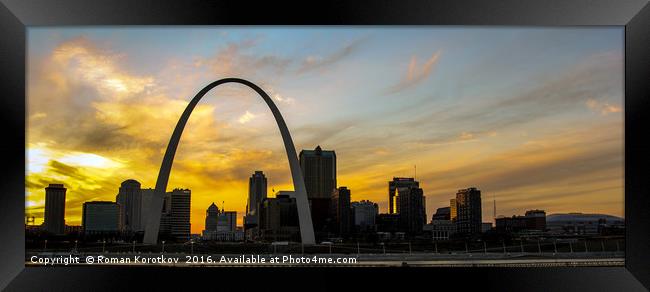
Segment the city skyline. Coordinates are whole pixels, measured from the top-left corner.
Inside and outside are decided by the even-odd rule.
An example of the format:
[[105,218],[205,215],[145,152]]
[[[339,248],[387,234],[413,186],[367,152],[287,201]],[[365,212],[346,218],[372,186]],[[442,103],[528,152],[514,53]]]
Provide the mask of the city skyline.
[[[146,188],[153,188],[164,150],[174,124],[191,97],[208,82],[233,75],[252,79],[272,95],[292,132],[297,151],[321,146],[338,152],[338,185],[352,189],[352,201],[370,200],[379,204],[381,213],[387,212],[387,182],[394,177],[414,177],[414,164],[426,198],[427,215],[446,205],[458,189],[475,186],[482,190],[486,199],[496,196],[500,216],[519,214],[531,207],[554,213],[578,211],[623,216],[622,30],[613,28],[511,29],[434,28],[384,29],[253,29],[231,28],[162,29],[30,28],[28,40],[28,107],[26,212],[37,216],[44,206],[43,184],[61,180],[68,188],[66,218],[81,223],[81,204],[85,201],[114,199],[120,182],[133,177]],[[226,209],[237,211],[240,226],[248,195],[248,176],[257,169],[266,172],[269,190],[293,190],[284,152],[270,113],[252,92],[239,86],[225,86],[197,106],[181,141],[168,186],[192,189],[192,234],[201,231],[206,202],[226,202]],[[397,39],[413,47],[396,48]],[[492,200],[483,200],[483,208],[490,210]],[[491,212],[484,212],[483,221],[491,221]]]

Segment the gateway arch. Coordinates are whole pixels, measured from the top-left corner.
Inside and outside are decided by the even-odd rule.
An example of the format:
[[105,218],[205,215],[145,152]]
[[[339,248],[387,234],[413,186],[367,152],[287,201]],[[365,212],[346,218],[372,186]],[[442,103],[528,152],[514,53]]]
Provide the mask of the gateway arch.
[[303,244],[314,244],[315,240],[311,216],[306,191],[305,185],[296,152],[295,147],[286,124],[277,107],[269,96],[261,88],[249,81],[238,78],[225,78],[213,82],[205,87],[193,98],[184,111],[175,128],[165,153],[156,184],[153,197],[148,207],[148,213],[143,242],[147,244],[157,244],[161,216],[161,212],[172,165],[176,150],[185,126],[194,108],[205,94],[213,88],[224,83],[237,83],[245,85],[251,88],[259,94],[269,107],[278,125],[284,144],[287,155],[294,188],[293,196],[296,200],[301,238]]

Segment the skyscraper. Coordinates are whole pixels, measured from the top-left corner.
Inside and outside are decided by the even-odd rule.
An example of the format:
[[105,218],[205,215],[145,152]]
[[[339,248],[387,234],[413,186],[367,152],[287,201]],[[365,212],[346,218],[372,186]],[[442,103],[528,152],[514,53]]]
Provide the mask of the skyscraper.
[[450,220],[455,222],[457,218],[457,205],[456,200],[455,198],[450,200]]
[[185,241],[189,240],[191,227],[190,222],[191,198],[191,191],[188,189],[175,189],[171,192],[169,192],[170,202],[169,222],[170,228],[170,235],[178,241]]
[[257,218],[259,204],[267,197],[267,179],[262,171],[255,171],[253,175],[249,179],[249,191],[246,214],[247,218],[247,223],[254,225],[258,223]]
[[129,179],[122,182],[116,197],[116,201],[120,207],[120,230],[128,232],[135,232],[143,230],[143,226],[141,223],[141,218],[142,198],[141,185],[137,180]]
[[65,233],[65,208],[66,188],[61,184],[49,184],[49,186],[45,188],[46,194],[44,224],[45,230],[50,233],[60,235]]
[[357,232],[376,231],[376,218],[378,214],[379,209],[377,204],[366,200],[358,202],[352,202],[351,204],[353,223]]
[[474,187],[458,190],[456,196],[457,216],[456,220],[457,232],[466,235],[474,235],[482,233],[482,220],[481,197],[481,191]]
[[299,159],[310,207],[311,215],[315,233],[318,238],[325,237],[328,226],[328,220],[330,208],[331,194],[337,187],[336,164],[336,155],[334,151],[322,150],[319,145],[313,150],[302,150],[299,155]]
[[400,189],[405,189],[411,187],[419,187],[419,182],[412,178],[406,178],[394,177],[392,181],[389,181],[389,214],[400,213],[399,206],[399,197],[397,196]]
[[225,211],[225,210],[219,215],[218,219],[217,230],[219,232],[232,233],[236,231],[236,224],[237,212],[235,211]]
[[331,206],[332,222],[334,226],[333,231],[338,233],[341,237],[345,237],[349,236],[351,223],[350,218],[351,208],[350,204],[351,194],[350,190],[347,187],[343,186],[334,190],[332,194],[331,201]]
[[218,208],[215,204],[214,201],[208,208],[206,211],[205,228],[206,231],[217,231],[218,221],[220,212]]
[[399,198],[399,213],[400,229],[405,232],[411,235],[416,235],[422,233],[424,225],[426,221],[426,215],[424,211],[424,196],[423,191],[421,188],[413,186],[406,188],[399,188],[398,196]]
[[85,235],[94,234],[104,234],[117,233],[119,230],[119,206],[116,202],[100,201],[83,202],[82,225]]
[[242,237],[244,232],[238,230],[236,225],[237,217],[237,211],[230,211],[220,210],[213,202],[206,211],[205,228],[203,231],[203,240],[235,241],[238,238],[237,234],[241,232]]
[[146,189],[141,189],[141,198],[140,219],[142,228],[143,230],[146,225],[150,215],[149,213],[150,211],[149,207],[152,202],[155,191],[153,188],[148,188]]
[[336,166],[336,155],[334,151],[322,150],[320,146],[318,146],[313,150],[302,150],[299,155],[300,164],[304,180],[307,193],[309,199],[329,199],[333,191],[337,187]]
[[260,222],[259,227],[260,231],[260,235],[263,239],[276,241],[283,240],[297,240],[299,237],[298,216],[296,203],[296,199],[291,197],[287,192],[279,191],[274,198],[267,198],[262,202],[260,210]]

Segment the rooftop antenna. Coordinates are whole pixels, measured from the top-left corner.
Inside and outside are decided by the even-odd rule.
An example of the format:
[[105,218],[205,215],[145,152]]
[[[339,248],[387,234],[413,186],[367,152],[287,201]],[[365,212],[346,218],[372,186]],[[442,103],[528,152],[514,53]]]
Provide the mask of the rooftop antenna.
[[414,165],[414,180],[417,180],[417,167],[418,166]]

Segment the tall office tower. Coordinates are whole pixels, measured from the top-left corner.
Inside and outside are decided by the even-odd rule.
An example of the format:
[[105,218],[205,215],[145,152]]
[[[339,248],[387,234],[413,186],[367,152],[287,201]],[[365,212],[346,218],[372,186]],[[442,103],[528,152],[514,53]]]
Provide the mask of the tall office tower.
[[451,220],[451,215],[450,217],[451,210],[450,212],[451,208],[449,207],[443,207],[437,209],[435,214],[433,214],[431,221],[447,220]]
[[379,212],[379,208],[377,204],[373,202],[367,200],[363,200],[359,202],[352,202],[351,205],[353,221],[354,225],[359,229],[363,230],[365,229],[374,230],[376,225],[376,218]]
[[259,204],[267,197],[267,179],[262,171],[255,171],[253,175],[249,179],[249,191],[246,214],[247,218],[247,224],[253,225],[257,224],[257,217]]
[[205,230],[210,231],[217,231],[218,222],[219,218],[220,212],[217,206],[213,202],[206,211],[205,228]]
[[237,212],[235,211],[225,211],[225,210],[219,215],[218,219],[217,230],[219,232],[235,232],[236,230],[236,224]]
[[159,229],[160,237],[169,237],[171,232],[171,192],[166,192],[164,196],[163,203],[163,207],[161,212],[160,227]]
[[300,235],[298,223],[298,216],[296,202],[295,198],[291,197],[288,192],[281,191],[276,194],[275,198],[266,198],[260,206],[260,221],[259,228],[261,239],[272,241],[298,241]]
[[46,231],[50,233],[60,235],[65,233],[65,206],[66,188],[61,184],[49,184],[49,186],[45,188],[46,194],[45,208],[44,225]]
[[169,192],[170,200],[169,220],[170,230],[170,235],[178,241],[185,241],[189,240],[191,227],[190,222],[191,200],[191,191],[188,189],[175,189],[171,192]]
[[399,199],[398,194],[400,189],[406,189],[410,187],[419,187],[419,182],[412,178],[406,178],[394,177],[392,181],[389,181],[389,214],[400,213],[399,206]]
[[424,205],[423,207],[424,199],[423,190],[418,187],[412,186],[407,188],[399,188],[398,194],[399,200],[399,213],[400,229],[410,235],[414,235],[421,234],[426,220],[426,215],[424,211]]
[[316,237],[321,238],[326,232],[330,207],[331,195],[337,185],[336,168],[336,155],[334,151],[322,150],[319,145],[313,150],[302,150],[299,155],[301,169],[305,183],[306,190],[309,201],[312,220]]
[[120,227],[121,231],[132,232],[143,231],[143,226],[141,223],[141,218],[142,198],[141,185],[137,180],[129,179],[122,182],[116,197],[116,201],[120,207]]
[[427,220],[426,205],[426,196],[422,196],[422,201],[423,223],[425,225],[427,224]]
[[455,222],[457,218],[457,205],[456,200],[455,198],[450,200],[450,220]]
[[149,217],[150,219],[150,215],[149,213],[150,211],[148,207],[152,205],[151,204],[155,191],[156,190],[152,188],[148,188],[146,189],[141,189],[141,206],[140,211],[141,229],[144,230],[144,229],[147,224]]
[[338,233],[340,236],[345,237],[349,236],[351,223],[350,219],[351,215],[351,208],[350,204],[351,194],[350,190],[347,187],[343,186],[334,190],[332,194],[331,201],[331,209],[330,213],[332,214],[333,231]]
[[333,190],[335,189],[337,184],[336,169],[336,155],[334,151],[322,150],[320,146],[316,146],[315,150],[302,150],[299,155],[300,164],[305,183],[308,199],[319,198],[329,199]]
[[102,201],[92,201],[83,203],[82,220],[82,224],[83,230],[85,235],[96,234],[113,234],[119,232],[119,206],[116,202]]
[[481,197],[481,191],[474,187],[459,190],[456,195],[457,216],[456,220],[457,232],[466,235],[473,235],[480,234],[482,230],[482,220]]

